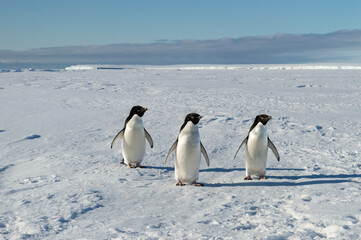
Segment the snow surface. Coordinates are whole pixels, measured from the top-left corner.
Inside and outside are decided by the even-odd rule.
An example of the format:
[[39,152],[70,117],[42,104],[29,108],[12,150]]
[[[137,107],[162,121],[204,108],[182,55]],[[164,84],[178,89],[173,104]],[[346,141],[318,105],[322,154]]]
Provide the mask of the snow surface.
[[[361,166],[360,159],[361,137],[361,70],[356,68],[325,69],[297,66],[196,66],[137,66],[109,70],[90,66],[58,71],[3,71],[0,75],[0,239],[239,239],[361,239]],[[174,154],[165,166],[164,162],[167,152],[175,140],[185,115],[190,112],[196,112],[204,116],[199,124],[201,138],[210,158],[210,168],[202,160],[199,180],[205,187],[176,187],[174,177]],[[274,116],[268,125],[269,136],[278,149],[281,157],[280,163],[269,152],[267,180],[244,181],[244,148],[233,161],[235,152],[247,133],[256,114],[264,113]],[[121,128],[132,106],[138,104],[148,108],[143,118],[144,125],[154,140],[154,149],[147,148],[144,163],[147,169],[130,169],[120,164],[121,156],[120,141],[110,150],[111,140]]]

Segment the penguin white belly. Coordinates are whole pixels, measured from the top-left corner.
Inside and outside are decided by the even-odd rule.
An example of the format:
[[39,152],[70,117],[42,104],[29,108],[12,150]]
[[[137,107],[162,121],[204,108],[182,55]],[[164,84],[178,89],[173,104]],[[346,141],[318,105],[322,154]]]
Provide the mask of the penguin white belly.
[[185,183],[190,183],[197,180],[199,176],[200,163],[201,159],[200,140],[198,131],[188,131],[185,128],[180,135],[179,135],[175,158],[176,158],[175,163],[175,179],[181,181]]
[[246,175],[257,175],[264,176],[266,172],[266,168],[268,149],[267,145],[268,141],[266,129],[262,127],[256,127],[257,129],[252,130],[249,136],[246,146],[245,154],[246,164]]
[[145,144],[145,134],[144,130],[143,125],[140,118],[139,117],[135,117],[135,121],[133,121],[134,116],[127,125],[127,126],[125,130],[123,139],[122,144],[122,152],[124,160],[126,164],[131,163],[141,163],[143,159],[145,152],[146,145]]

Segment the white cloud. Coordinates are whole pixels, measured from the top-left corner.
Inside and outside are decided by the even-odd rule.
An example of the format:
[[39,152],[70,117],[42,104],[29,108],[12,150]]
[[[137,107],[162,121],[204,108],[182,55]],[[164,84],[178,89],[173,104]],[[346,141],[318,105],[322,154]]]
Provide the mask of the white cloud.
[[110,64],[199,64],[223,64],[292,63],[323,62],[360,62],[361,42],[361,30],[345,30],[324,34],[279,34],[267,36],[256,36],[236,38],[224,38],[216,40],[187,40],[171,41],[161,40],[154,43],[146,44],[122,44],[83,46],[74,46],[34,49],[26,51],[18,51],[0,50],[0,63],[65,64],[81,64],[85,63]]

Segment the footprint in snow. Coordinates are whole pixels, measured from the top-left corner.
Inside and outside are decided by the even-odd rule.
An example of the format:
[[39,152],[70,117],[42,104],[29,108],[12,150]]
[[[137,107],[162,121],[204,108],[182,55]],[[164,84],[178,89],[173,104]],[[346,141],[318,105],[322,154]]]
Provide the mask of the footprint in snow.
[[212,118],[208,120],[207,123],[208,123],[212,122],[218,119],[216,118]]
[[215,220],[205,220],[203,221],[198,221],[197,223],[209,225],[207,224],[216,225],[222,224],[221,223]]
[[32,135],[25,137],[24,140],[31,140],[36,139],[41,137],[41,136],[36,134],[32,134]]
[[5,130],[0,129],[0,133],[3,132],[7,131]]
[[244,124],[252,120],[250,119],[245,119],[247,120],[242,120],[243,125]]
[[117,180],[121,183],[127,182],[127,179],[121,178]]
[[42,185],[47,185],[51,183],[53,183],[60,182],[60,178],[56,175],[52,175],[48,176],[46,175],[42,175],[40,176],[32,177],[28,177],[19,182],[19,184],[29,185],[30,184],[34,184],[44,186]]
[[304,196],[303,195],[302,200],[306,202],[309,202],[313,199],[309,196]]
[[355,216],[349,215],[348,214],[347,219],[351,221],[352,224],[358,224],[359,222],[359,221]]
[[211,117],[210,119],[206,119],[205,117],[204,122],[200,122],[199,124],[199,128],[202,128],[203,125],[207,125],[212,123],[215,122],[221,122],[226,123],[235,119],[232,117],[227,117],[224,115],[215,115],[215,117]]
[[155,225],[149,225],[145,227],[147,228],[150,229],[148,228],[155,229],[164,228],[164,224],[163,223],[159,223]]
[[11,165],[8,165],[4,167],[0,168],[0,173],[3,172],[9,168],[15,166],[14,164],[9,164]]
[[252,224],[249,222],[247,222],[245,223],[233,228],[233,230],[237,231],[246,230],[250,230],[254,229],[258,227],[258,224]]

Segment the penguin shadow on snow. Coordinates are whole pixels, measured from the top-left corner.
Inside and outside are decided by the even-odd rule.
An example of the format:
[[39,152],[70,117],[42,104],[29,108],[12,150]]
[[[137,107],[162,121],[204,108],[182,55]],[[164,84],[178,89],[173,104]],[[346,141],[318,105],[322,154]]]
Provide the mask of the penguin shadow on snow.
[[243,168],[207,168],[205,169],[201,169],[198,171],[203,172],[222,172],[227,173],[225,172],[241,171],[245,171],[245,169]]
[[309,175],[289,176],[271,176],[268,178],[273,179],[284,179],[291,180],[308,179],[340,179],[357,178],[361,178],[361,174],[333,174],[329,175],[321,174]]
[[352,182],[357,183],[357,182],[351,180],[345,179],[341,179],[335,180],[337,179],[333,180],[320,180],[314,181],[294,182],[274,182],[261,180],[259,181],[247,181],[235,183],[207,183],[203,185],[206,187],[250,187],[254,186],[273,187],[286,187],[303,186],[312,185],[329,184],[348,183]]
[[[256,180],[248,181],[248,180],[240,182],[232,183],[213,183],[205,184],[206,187],[240,187],[255,186],[276,187],[281,187],[304,186],[310,185],[329,184],[333,184],[344,183],[348,182],[359,183],[350,178],[361,178],[361,174],[335,174],[331,175],[319,174],[316,175],[309,175],[287,176],[271,176],[273,175],[268,176],[266,180]],[[304,171],[304,169],[285,169],[271,168],[267,170],[283,170],[300,171]],[[282,182],[276,182],[271,180],[273,179],[285,179],[290,181]],[[299,182],[295,182],[301,179],[312,179],[310,180]]]
[[[243,168],[207,168],[205,169],[201,169],[198,171],[203,172],[227,172],[240,171],[244,171],[247,169]],[[288,168],[267,168],[268,171],[274,170],[275,171],[305,171],[304,169]],[[269,178],[268,176],[267,178]]]
[[167,172],[173,172],[174,170],[174,168],[172,167],[155,166],[147,166],[146,169],[152,169],[161,170],[165,170]]

